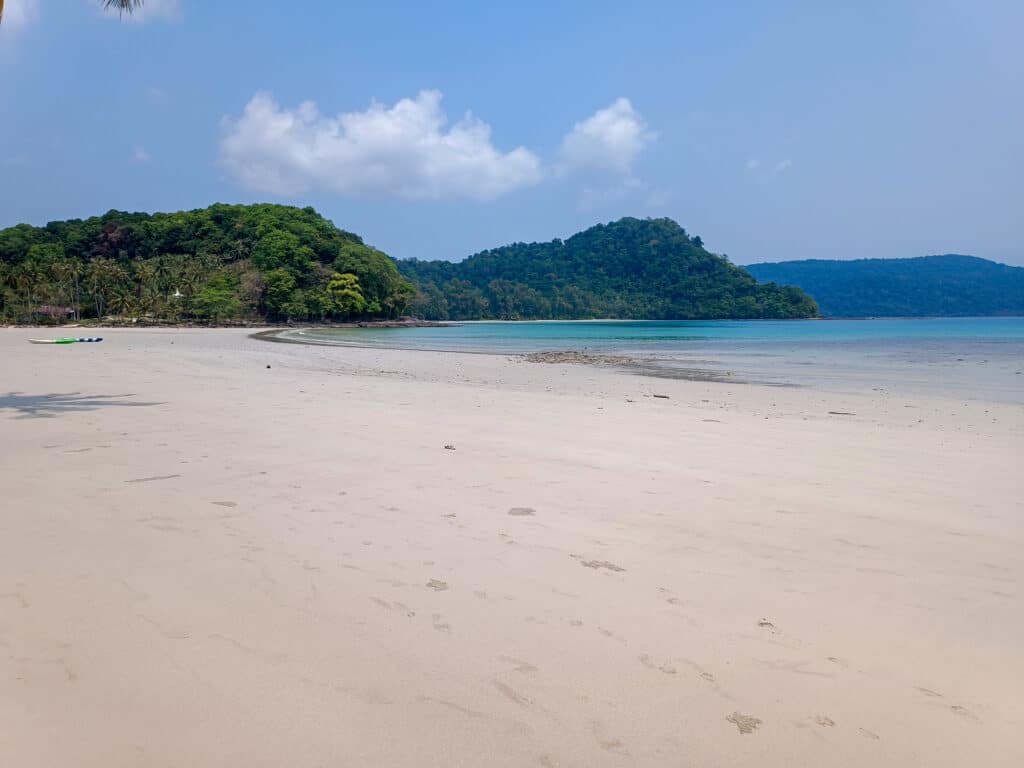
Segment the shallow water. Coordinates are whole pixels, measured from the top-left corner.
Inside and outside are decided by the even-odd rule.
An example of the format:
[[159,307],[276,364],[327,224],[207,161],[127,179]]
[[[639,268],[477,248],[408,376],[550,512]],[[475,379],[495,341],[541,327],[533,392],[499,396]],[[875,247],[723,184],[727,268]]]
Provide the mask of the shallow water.
[[572,350],[595,354],[627,355],[638,360],[638,373],[791,386],[806,386],[843,391],[894,391],[1024,403],[1024,318],[930,318],[924,319],[817,320],[807,321],[662,321],[480,322],[455,324],[448,327],[321,329],[286,332],[288,338],[329,344],[429,350],[508,354]]

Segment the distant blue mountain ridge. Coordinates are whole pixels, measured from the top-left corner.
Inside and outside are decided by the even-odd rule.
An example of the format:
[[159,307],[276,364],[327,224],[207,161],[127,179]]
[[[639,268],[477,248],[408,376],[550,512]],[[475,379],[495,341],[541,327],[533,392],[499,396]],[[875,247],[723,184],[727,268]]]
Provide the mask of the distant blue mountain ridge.
[[801,260],[747,265],[745,269],[759,281],[798,287],[815,299],[823,316],[846,317],[999,316],[1024,315],[1024,267],[1015,267],[972,256],[947,254],[912,258],[839,260]]

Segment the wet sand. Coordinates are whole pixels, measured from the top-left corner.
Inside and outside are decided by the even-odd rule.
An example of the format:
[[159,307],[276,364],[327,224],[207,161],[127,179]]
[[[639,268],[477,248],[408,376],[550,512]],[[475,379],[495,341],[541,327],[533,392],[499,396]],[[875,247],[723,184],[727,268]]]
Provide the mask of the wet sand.
[[1015,766],[1024,763],[1024,580],[1020,458],[1024,444],[1024,409],[1014,404],[658,379],[600,366],[539,364],[498,356],[267,344],[240,330],[109,331],[103,344],[55,347],[26,344],[39,330],[0,331],[0,682],[0,766],[426,766]]

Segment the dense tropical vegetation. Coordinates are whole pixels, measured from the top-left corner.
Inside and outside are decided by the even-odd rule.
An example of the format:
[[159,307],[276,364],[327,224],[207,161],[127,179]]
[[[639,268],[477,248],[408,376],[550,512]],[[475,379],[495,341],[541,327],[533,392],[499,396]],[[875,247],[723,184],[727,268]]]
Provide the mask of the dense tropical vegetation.
[[575,319],[598,318],[658,319],[749,318],[796,318],[816,316],[818,310],[813,300],[797,288],[758,283],[749,273],[705,249],[700,237],[692,237],[673,220],[625,218],[606,225],[598,225],[566,239],[542,243],[519,243],[478,253],[460,262],[408,260],[398,262],[400,271],[420,289],[410,311],[427,319]]
[[816,298],[824,315],[850,317],[885,316],[945,316],[1024,315],[1024,268],[1008,266],[976,257],[950,254],[906,259],[863,259],[847,261],[809,260],[750,265],[746,268],[757,278],[795,284]]
[[88,219],[52,222],[41,228],[23,224],[0,231],[0,320],[7,322],[65,322],[69,320],[228,321],[337,321],[364,318],[393,318],[403,313],[416,292],[385,254],[363,243],[359,236],[340,230],[312,209],[265,204],[245,206],[217,204],[201,210],[163,214],[112,212]]

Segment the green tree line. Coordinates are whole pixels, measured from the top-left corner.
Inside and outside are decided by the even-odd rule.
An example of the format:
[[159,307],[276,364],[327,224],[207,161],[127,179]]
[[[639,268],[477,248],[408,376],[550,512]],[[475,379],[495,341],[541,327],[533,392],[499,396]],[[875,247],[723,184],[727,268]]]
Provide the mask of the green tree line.
[[15,323],[76,320],[227,321],[330,321],[398,317],[416,294],[412,285],[398,273],[394,261],[353,234],[340,230],[312,209],[275,205],[217,205],[186,212],[148,214],[113,211],[90,219],[52,222],[41,228],[22,224],[0,231],[0,320]]
[[406,260],[399,262],[399,270],[419,287],[409,311],[431,320],[518,319],[573,319],[606,318],[637,319],[799,318],[817,316],[817,304],[799,288],[760,283],[745,270],[706,250],[700,237],[690,235],[673,220],[625,218],[606,225],[598,225],[566,239],[542,243],[518,243],[478,253],[461,262]]

